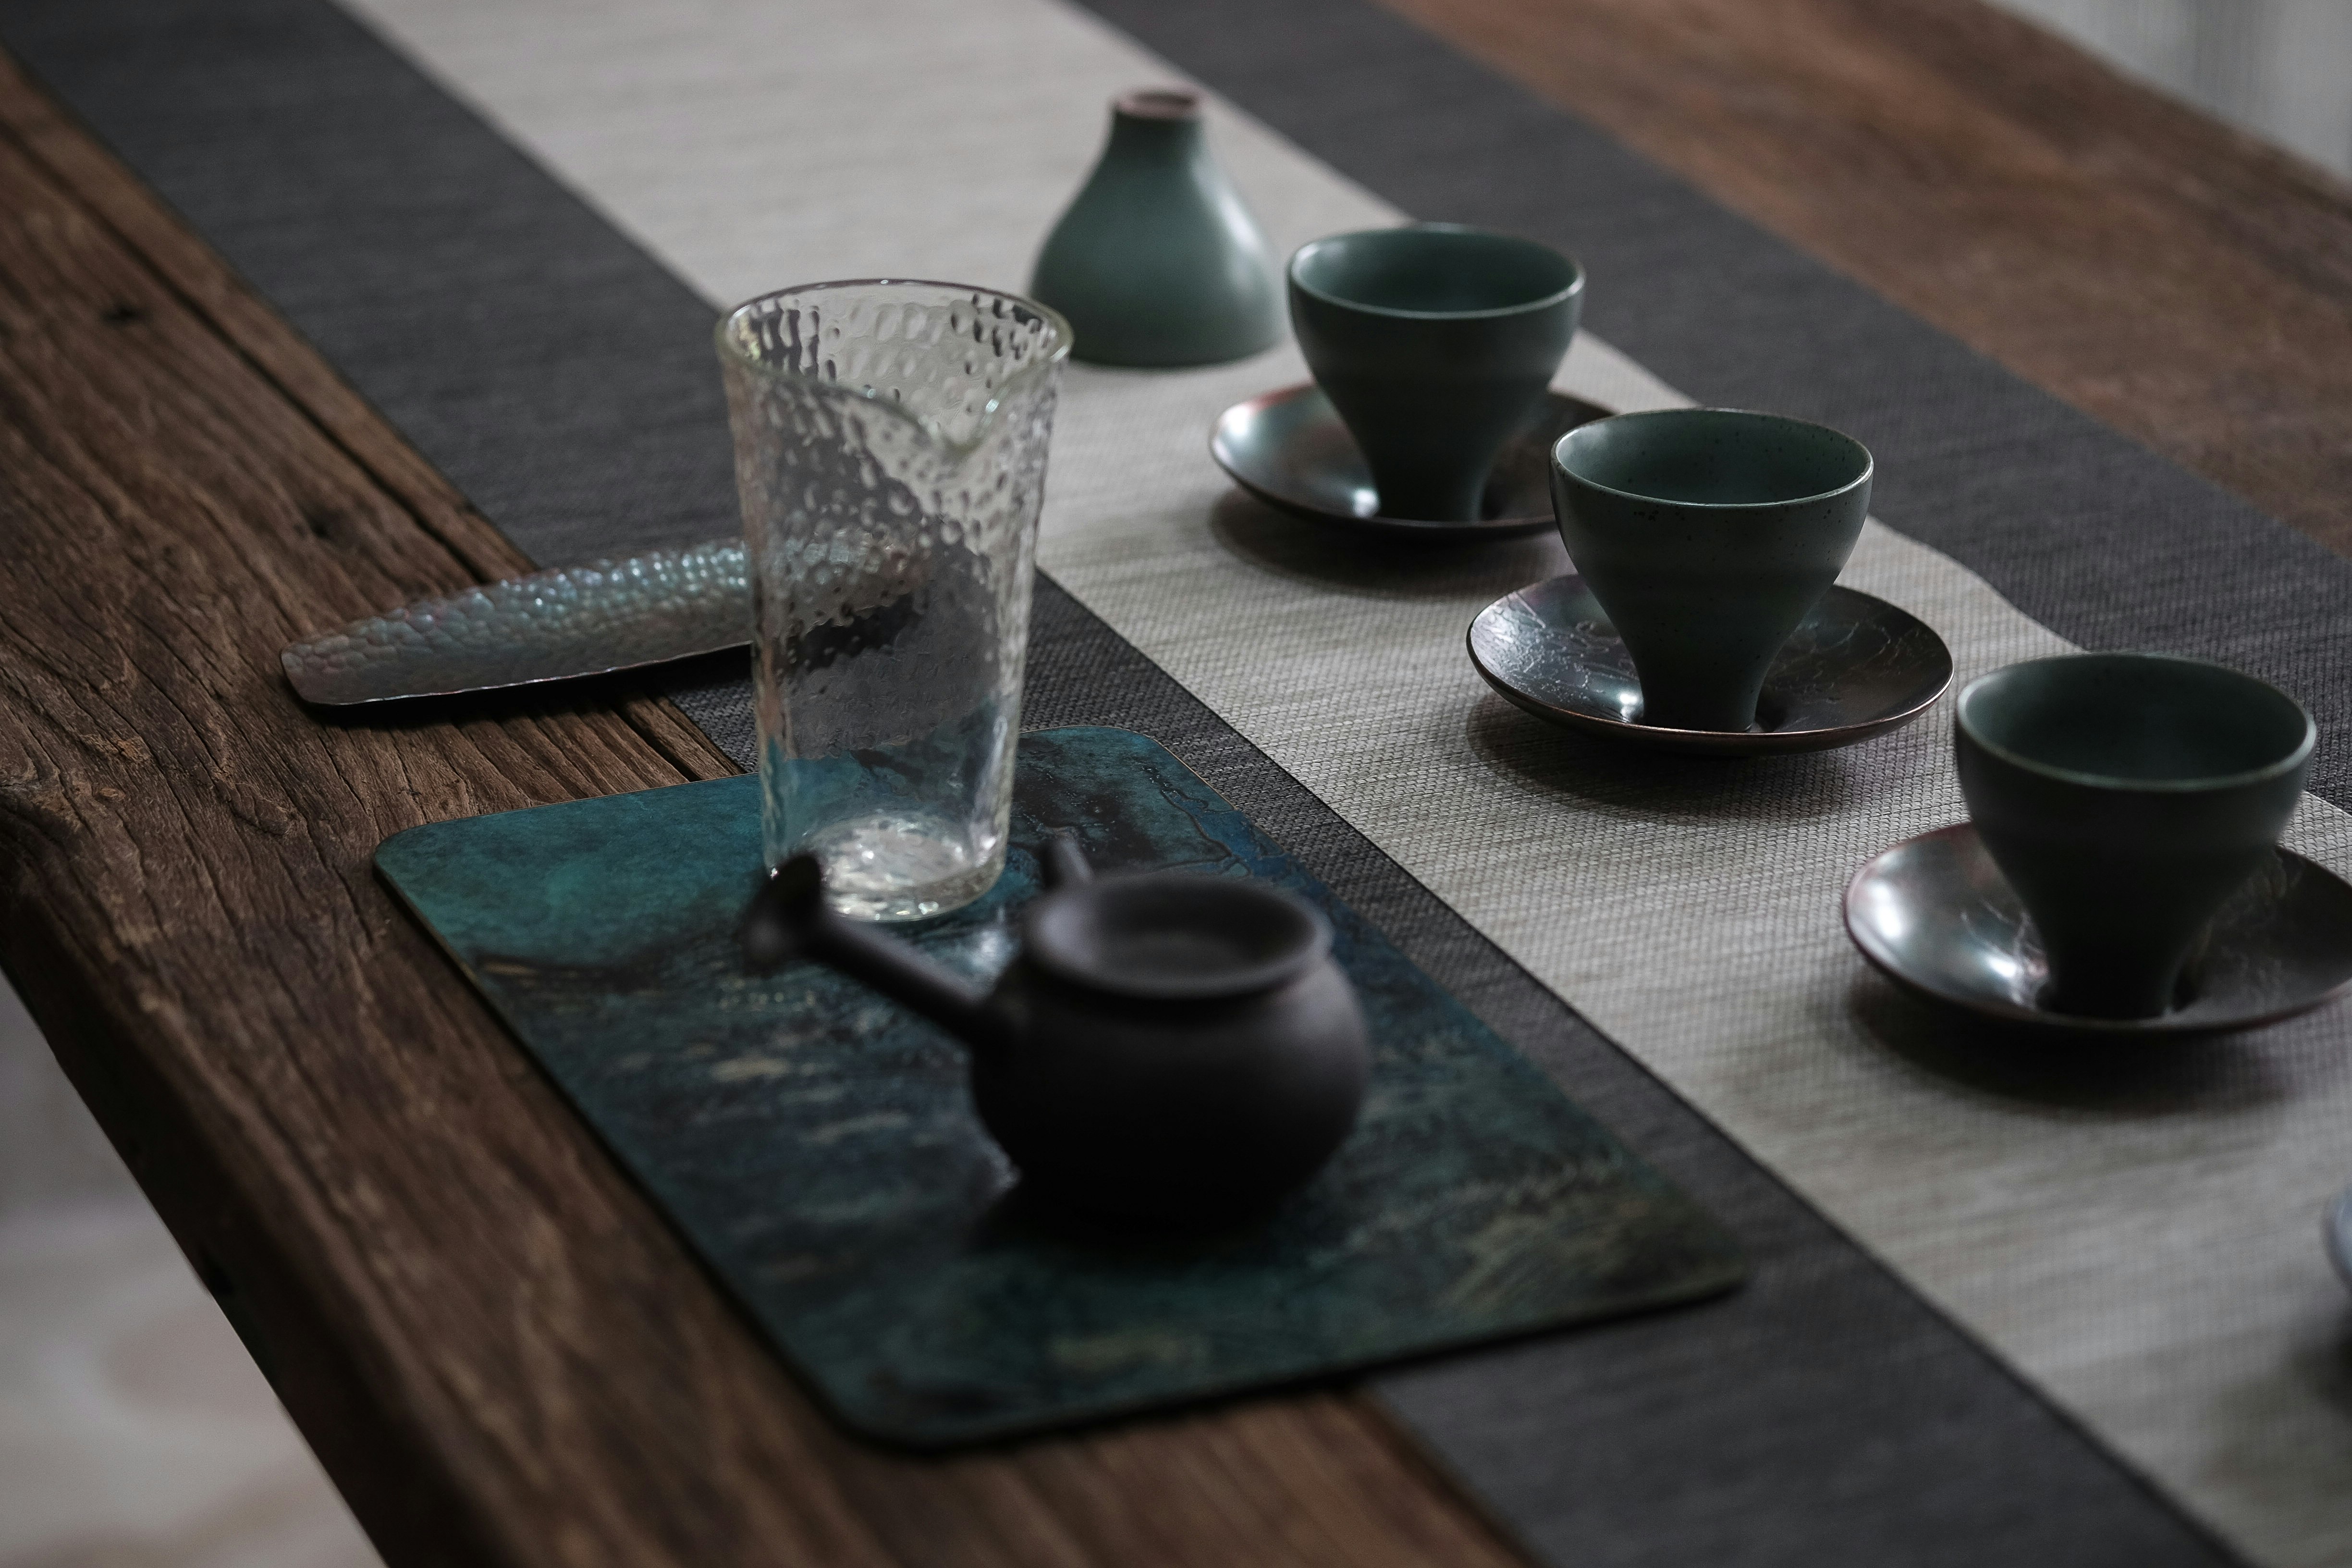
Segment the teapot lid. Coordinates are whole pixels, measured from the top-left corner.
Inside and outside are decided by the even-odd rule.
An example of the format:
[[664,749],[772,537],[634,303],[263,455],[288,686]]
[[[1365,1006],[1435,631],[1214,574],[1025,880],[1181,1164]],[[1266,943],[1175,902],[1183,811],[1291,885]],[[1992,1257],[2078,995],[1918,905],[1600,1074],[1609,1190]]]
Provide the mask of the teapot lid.
[[1252,879],[1171,872],[1110,876],[1063,888],[1033,904],[1024,921],[1025,956],[1054,977],[1097,992],[1143,1000],[1195,1001],[1237,998],[1274,989],[1321,962],[1329,950],[1331,931],[1322,914],[1287,891]]

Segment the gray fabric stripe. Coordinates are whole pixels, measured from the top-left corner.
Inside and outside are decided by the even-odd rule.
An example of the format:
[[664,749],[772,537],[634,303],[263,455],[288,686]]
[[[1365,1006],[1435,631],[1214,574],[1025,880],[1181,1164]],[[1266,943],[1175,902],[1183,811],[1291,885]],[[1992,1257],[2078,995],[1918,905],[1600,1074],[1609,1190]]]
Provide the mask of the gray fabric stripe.
[[70,5],[12,0],[0,12],[0,37],[422,449],[507,535],[543,564],[566,564],[602,553],[732,536],[739,531],[723,395],[711,365],[709,308],[690,289],[339,9],[315,0],[79,0]]
[[[2158,1564],[2221,1562],[2224,1556],[1885,1272],[1091,615],[1042,583],[1027,722],[1125,724],[1160,736],[1643,1152],[1735,1226],[1759,1265],[1756,1285],[1721,1304],[1400,1371],[1379,1384],[1456,1471],[1538,1551],[1556,1560],[1622,1564],[1854,1561]],[[723,424],[702,301],[478,121],[321,0],[0,0],[0,34],[524,548],[547,562],[710,537],[734,526]],[[1495,163],[1486,139],[1519,126],[1529,159],[1615,160],[1660,250],[1724,249],[1725,276],[1799,275],[1783,308],[1836,321],[1854,290],[1764,241],[1696,197],[1369,10],[1308,4],[1233,7],[1218,47],[1240,58],[1182,62],[1407,208],[1553,233],[1558,225],[1419,199],[1446,153]],[[680,696],[737,756],[749,756],[740,684],[706,664]],[[1614,313],[1595,324],[1710,397],[1792,405],[1776,386],[1745,398]],[[1687,315],[1706,313],[1708,273],[1670,273]],[[1349,142],[1394,153],[1396,180],[1341,155]],[[1567,204],[1539,162],[1516,176]],[[1703,321],[1685,348],[1709,346]]]

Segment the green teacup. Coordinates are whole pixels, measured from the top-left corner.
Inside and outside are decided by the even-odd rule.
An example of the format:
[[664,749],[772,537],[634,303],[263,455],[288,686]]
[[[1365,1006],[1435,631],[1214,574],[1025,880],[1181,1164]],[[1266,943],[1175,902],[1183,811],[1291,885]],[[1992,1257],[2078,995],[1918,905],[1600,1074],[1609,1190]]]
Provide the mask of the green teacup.
[[1295,332],[1314,377],[1352,435],[1371,472],[1383,516],[1423,521],[1476,521],[1485,483],[1499,450],[1538,408],[1570,345],[1580,310],[1584,276],[1574,259],[1533,241],[1457,226],[1424,225],[1339,235],[1309,243],[1293,255],[1287,272]]
[[2202,661],[2146,653],[2056,657],[2012,665],[1969,684],[1956,704],[1956,762],[1964,795],[1983,844],[2019,896],[2042,939],[2052,977],[2042,1002],[2053,1012],[2115,1018],[2153,1017],[2174,1005],[2185,961],[2210,917],[2268,858],[2300,795],[2317,731],[2309,715],[2294,700],[2256,678]]
[[1554,447],[1551,471],[1555,514],[1569,554],[1622,640],[1642,685],[1643,723],[1662,728],[1735,733],[1753,727],[1766,674],[1780,647],[1834,581],[1853,549],[1868,510],[1874,460],[1860,442],[1827,427],[1781,416],[1728,410],[1675,409],[1616,416],[1573,429]]

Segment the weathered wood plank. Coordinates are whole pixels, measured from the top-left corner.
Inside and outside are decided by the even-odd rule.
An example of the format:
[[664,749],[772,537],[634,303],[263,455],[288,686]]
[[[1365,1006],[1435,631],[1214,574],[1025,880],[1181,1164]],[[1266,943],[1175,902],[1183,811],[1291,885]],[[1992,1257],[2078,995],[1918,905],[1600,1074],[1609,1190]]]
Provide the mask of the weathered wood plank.
[[291,1411],[390,1562],[519,1564],[1496,1564],[1519,1560],[1360,1396],[1343,1393],[1262,1401],[943,1461],[914,1460],[850,1442],[816,1411],[368,868],[376,842],[419,822],[714,774],[729,764],[667,704],[616,689],[462,705],[373,722],[322,722],[299,708],[275,670],[288,637],[407,596],[516,569],[521,558],[185,228],[5,61],[0,66],[0,959],[174,1234],[247,1333]]
[[2060,397],[2252,500],[2343,553],[2352,552],[2352,188],[2325,173],[2116,74],[2070,45],[1979,0],[1383,0]]

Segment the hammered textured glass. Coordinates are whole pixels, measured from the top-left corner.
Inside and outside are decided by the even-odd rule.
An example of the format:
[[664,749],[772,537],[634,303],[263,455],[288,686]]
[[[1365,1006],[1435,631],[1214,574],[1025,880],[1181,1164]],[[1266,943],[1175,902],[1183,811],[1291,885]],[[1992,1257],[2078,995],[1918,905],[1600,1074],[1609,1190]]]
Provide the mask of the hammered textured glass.
[[821,858],[830,900],[845,913],[874,920],[919,919],[958,908],[987,890],[1003,868],[1039,510],[1058,382],[1072,336],[1062,318],[1027,300],[967,286],[901,280],[805,285],[738,307],[719,327],[752,587],[764,849],[771,867],[803,851]]

